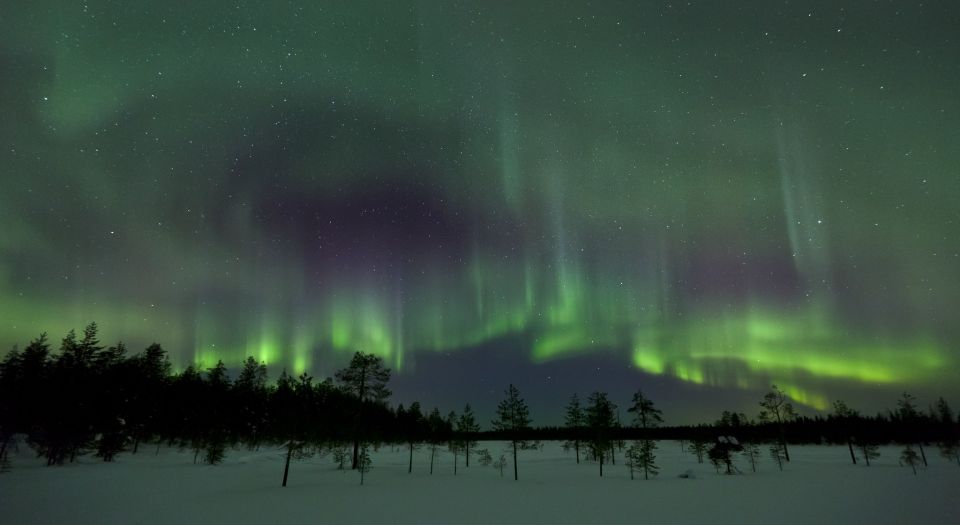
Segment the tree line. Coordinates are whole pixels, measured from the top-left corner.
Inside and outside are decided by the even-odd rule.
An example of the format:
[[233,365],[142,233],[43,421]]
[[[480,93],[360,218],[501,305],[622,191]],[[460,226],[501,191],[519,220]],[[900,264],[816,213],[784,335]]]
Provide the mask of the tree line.
[[[195,463],[218,464],[231,447],[281,446],[285,453],[282,486],[287,486],[291,461],[319,455],[330,455],[339,468],[357,470],[362,480],[371,467],[370,448],[386,442],[405,447],[409,454],[408,473],[414,470],[413,452],[424,447],[429,451],[431,475],[439,453],[453,454],[454,475],[462,461],[469,468],[472,455],[480,464],[501,470],[512,464],[514,479],[519,479],[518,451],[538,447],[542,440],[561,440],[577,461],[596,462],[601,477],[605,465],[615,465],[618,457],[633,475],[655,476],[657,441],[675,439],[701,462],[708,459],[719,471],[734,473],[734,454],[741,454],[755,470],[761,444],[768,444],[771,457],[781,466],[790,461],[789,443],[845,443],[853,463],[875,460],[879,444],[893,442],[905,444],[901,462],[912,467],[927,463],[925,444],[936,443],[942,455],[960,464],[960,423],[942,397],[926,411],[919,410],[915,397],[905,392],[894,411],[865,417],[838,400],[831,415],[810,418],[797,416],[786,395],[775,386],[758,402],[761,409],[755,420],[742,413],[725,411],[714,424],[665,427],[662,412],[638,389],[626,409],[631,419],[622,425],[616,405],[605,392],[594,392],[583,402],[574,394],[566,406],[563,427],[533,427],[529,409],[516,386],[509,385],[488,431],[482,431],[469,403],[460,412],[425,411],[418,402],[390,407],[389,371],[379,357],[359,352],[334,377],[318,381],[306,373],[293,378],[284,370],[273,384],[268,382],[266,365],[248,357],[233,380],[222,360],[204,371],[192,366],[173,374],[166,351],[157,343],[132,356],[121,342],[109,347],[100,343],[96,323],[89,324],[80,335],[69,331],[55,352],[43,333],[22,350],[14,349],[0,363],[0,463],[7,466],[9,452],[19,436],[50,466],[61,465],[89,453],[110,462],[120,453],[140,453],[148,443],[158,452],[164,444],[192,451]],[[509,442],[510,462],[503,453],[497,458],[477,444],[490,439]]]

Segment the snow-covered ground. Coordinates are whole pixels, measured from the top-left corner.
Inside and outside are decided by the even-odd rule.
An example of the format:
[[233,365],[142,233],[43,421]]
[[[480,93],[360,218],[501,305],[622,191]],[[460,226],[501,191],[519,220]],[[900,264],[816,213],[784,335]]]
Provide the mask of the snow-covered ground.
[[[0,474],[0,523],[9,524],[335,523],[456,524],[719,523],[756,524],[960,523],[960,467],[941,458],[934,447],[926,449],[930,465],[914,476],[909,468],[898,466],[899,448],[883,446],[881,458],[870,467],[851,464],[845,447],[823,446],[792,446],[792,460],[782,472],[764,455],[758,473],[751,473],[745,461],[737,459],[743,475],[719,476],[709,464],[699,464],[675,442],[659,442],[658,457],[662,472],[655,480],[631,479],[622,462],[605,466],[603,479],[595,463],[575,464],[573,455],[563,452],[558,443],[547,442],[542,450],[520,452],[520,481],[513,481],[509,465],[502,478],[494,468],[472,465],[453,474],[453,455],[442,453],[431,477],[427,449],[416,452],[413,474],[407,474],[407,451],[387,446],[372,454],[374,464],[361,487],[358,473],[337,471],[329,456],[293,463],[288,488],[281,488],[282,452],[273,449],[231,451],[221,466],[193,465],[191,452],[145,447],[135,456],[126,453],[110,465],[85,456],[78,464],[48,469],[21,446],[10,471]],[[497,455],[502,443],[481,443]],[[696,478],[683,480],[677,476],[690,468]]]

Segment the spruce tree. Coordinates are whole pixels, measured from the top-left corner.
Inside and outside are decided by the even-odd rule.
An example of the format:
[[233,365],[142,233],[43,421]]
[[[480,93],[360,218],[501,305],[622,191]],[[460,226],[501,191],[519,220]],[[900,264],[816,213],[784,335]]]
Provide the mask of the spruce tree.
[[210,465],[216,465],[222,462],[226,450],[230,386],[230,382],[227,369],[222,360],[218,360],[216,365],[208,369],[205,383],[206,405],[203,419],[206,424],[206,433],[202,437],[201,445],[205,450],[204,462]]
[[267,378],[267,368],[265,363],[259,362],[251,356],[245,360],[232,390],[233,396],[235,431],[238,435],[244,437],[249,449],[258,449],[261,436],[266,430],[268,397],[266,384]]
[[496,413],[497,417],[492,422],[493,429],[504,434],[507,439],[511,442],[513,454],[514,476],[518,481],[517,448],[526,448],[531,444],[524,439],[524,435],[530,428],[531,421],[528,408],[525,402],[521,397],[519,390],[511,383],[505,393],[506,397],[498,405]]
[[579,464],[580,460],[580,447],[585,421],[585,416],[579,401],[578,395],[574,393],[566,407],[565,424],[568,434],[571,438],[564,443],[564,448],[567,449],[573,448],[575,452],[576,463]]

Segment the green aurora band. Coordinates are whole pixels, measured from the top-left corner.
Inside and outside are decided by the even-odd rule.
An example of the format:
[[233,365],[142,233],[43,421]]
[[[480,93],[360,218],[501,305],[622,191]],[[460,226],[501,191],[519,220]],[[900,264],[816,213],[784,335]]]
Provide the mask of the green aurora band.
[[601,357],[636,369],[637,377],[662,376],[703,388],[762,390],[774,381],[799,403],[824,410],[838,393],[860,388],[892,396],[905,389],[959,396],[960,286],[960,98],[960,41],[952,32],[959,10],[953,5],[837,7],[827,1],[772,7],[763,2],[688,7],[629,3],[590,9],[578,2],[481,2],[469,8],[441,2],[330,2],[215,7],[207,2],[12,2],[0,17],[0,227],[0,343],[22,345],[45,329],[54,339],[95,319],[107,340],[165,344],[177,368],[256,357],[274,368],[329,376],[356,349],[379,354],[400,374],[415,374],[417,358],[505,344],[518,360],[541,364]]

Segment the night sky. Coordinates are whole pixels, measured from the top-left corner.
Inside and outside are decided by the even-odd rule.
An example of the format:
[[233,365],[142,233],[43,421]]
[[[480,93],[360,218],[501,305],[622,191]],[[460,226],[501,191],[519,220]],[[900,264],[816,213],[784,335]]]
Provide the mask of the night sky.
[[891,406],[904,389],[917,394],[924,406],[940,394],[955,403],[960,392],[960,10],[956,2],[718,2],[389,2],[4,1],[0,14],[0,342],[2,352],[47,330],[56,343],[67,331],[97,320],[105,342],[123,340],[136,350],[156,339],[170,352],[175,368],[224,360],[232,368],[250,354],[281,370],[327,377],[359,350],[378,354],[393,370],[394,401],[458,409],[468,400],[486,417],[512,381],[530,402],[534,424],[557,423],[569,394],[605,390],[623,406],[638,387],[658,402],[670,424],[716,418],[724,408],[755,414],[762,391],[776,382],[808,413],[839,397],[868,412]]

